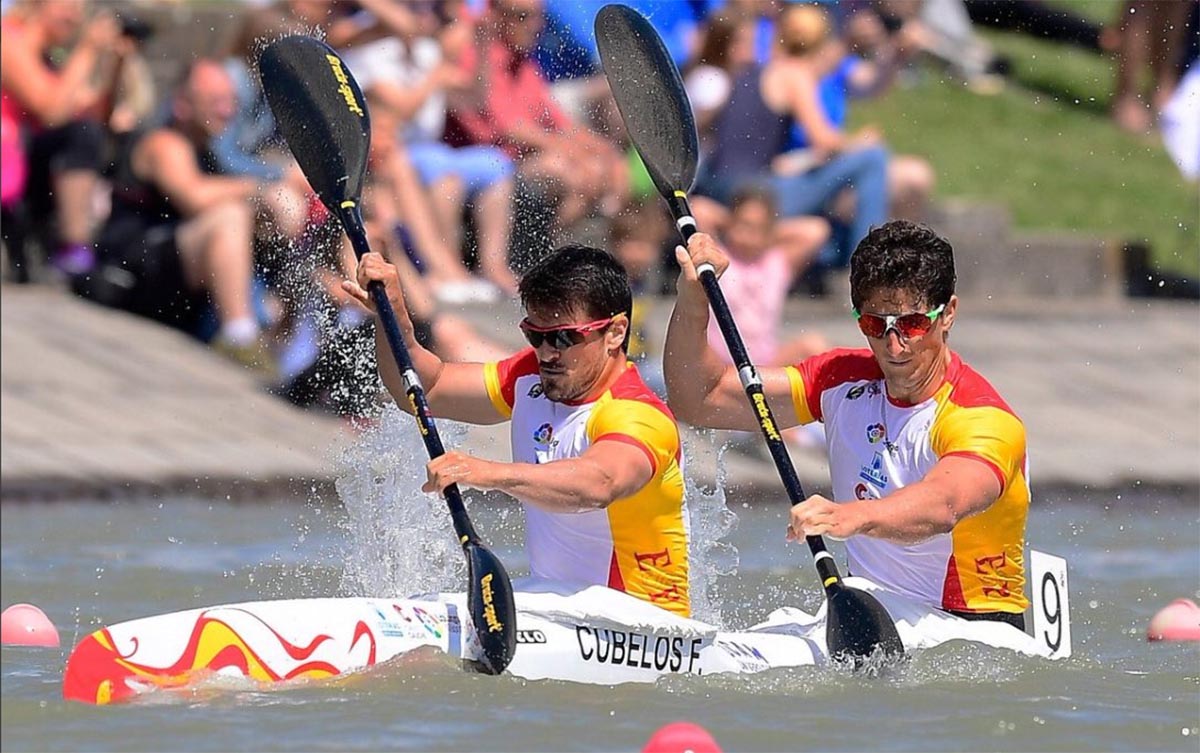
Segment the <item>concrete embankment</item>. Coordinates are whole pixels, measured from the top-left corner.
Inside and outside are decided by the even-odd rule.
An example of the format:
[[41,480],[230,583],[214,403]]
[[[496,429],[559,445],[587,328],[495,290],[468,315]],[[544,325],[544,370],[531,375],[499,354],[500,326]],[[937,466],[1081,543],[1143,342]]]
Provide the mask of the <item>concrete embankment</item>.
[[[122,313],[102,309],[52,289],[5,285],[0,296],[0,402],[0,494],[7,500],[164,493],[228,494],[244,497],[328,487],[336,471],[336,450],[355,438],[345,422],[319,412],[300,410],[273,396],[250,374],[185,336]],[[1200,497],[1200,309],[1193,303],[1109,300],[1072,303],[1039,301],[983,302],[967,299],[961,307],[952,342],[965,359],[991,380],[1028,426],[1031,478],[1036,489],[1125,489],[1142,484]],[[777,476],[759,440],[737,442],[725,455],[728,490],[740,498],[784,499]],[[795,301],[788,309],[789,331],[818,331],[836,345],[858,346],[862,340],[843,305]],[[516,305],[458,310],[482,331],[515,348],[520,345]],[[702,484],[713,483],[712,449],[731,439],[688,431],[689,445],[699,461],[690,468]],[[470,430],[465,448],[488,457],[503,458],[509,450],[504,426]],[[792,454],[807,489],[827,487],[827,469],[818,449],[797,449]],[[660,340],[671,302],[666,298],[649,304],[652,352]]]

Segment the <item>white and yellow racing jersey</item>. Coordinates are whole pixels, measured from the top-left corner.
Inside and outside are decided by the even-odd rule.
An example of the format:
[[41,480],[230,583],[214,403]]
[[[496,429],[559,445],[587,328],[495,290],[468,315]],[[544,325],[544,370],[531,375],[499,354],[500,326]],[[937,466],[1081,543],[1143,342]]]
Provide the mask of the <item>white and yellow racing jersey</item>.
[[488,393],[498,412],[511,419],[511,441],[514,462],[543,463],[580,456],[594,443],[604,441],[624,442],[643,451],[655,471],[651,480],[634,495],[614,501],[606,509],[576,513],[554,513],[525,503],[527,552],[533,575],[583,585],[599,584],[626,592],[681,615],[690,616],[688,584],[688,520],[681,467],[681,451],[678,427],[668,407],[643,383],[634,365],[630,362],[612,387],[595,401],[577,404],[550,401],[543,394],[534,349],[528,348],[505,360],[484,365]]
[[988,466],[1001,484],[1000,496],[987,510],[959,521],[952,531],[910,546],[861,535],[846,540],[850,573],[866,577],[888,589],[950,611],[1022,613],[1025,609],[1023,548],[1029,501],[1025,431],[1021,421],[984,378],[953,354],[944,381],[933,397],[918,404],[904,404],[887,397],[881,369],[868,349],[836,349],[788,368],[794,407],[801,424],[817,420],[824,423],[835,500],[873,500],[886,505],[888,494],[921,480],[941,458],[953,455],[972,458]]

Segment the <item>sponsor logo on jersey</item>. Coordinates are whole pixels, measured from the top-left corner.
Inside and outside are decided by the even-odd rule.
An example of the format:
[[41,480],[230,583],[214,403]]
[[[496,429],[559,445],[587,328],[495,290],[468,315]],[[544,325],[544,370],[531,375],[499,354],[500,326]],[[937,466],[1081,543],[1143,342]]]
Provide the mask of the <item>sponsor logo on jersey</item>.
[[884,472],[884,466],[883,457],[880,452],[875,452],[872,462],[868,465],[861,466],[859,477],[864,480],[880,488],[888,486],[888,477]]
[[857,500],[878,499],[879,497],[878,493],[871,487],[861,482],[855,485],[854,493]]
[[858,385],[850,390],[847,394],[847,400],[855,400],[862,396],[866,390],[866,385]]
[[541,397],[544,393],[544,389],[542,384],[540,381],[533,384],[529,390],[527,396],[534,399]]

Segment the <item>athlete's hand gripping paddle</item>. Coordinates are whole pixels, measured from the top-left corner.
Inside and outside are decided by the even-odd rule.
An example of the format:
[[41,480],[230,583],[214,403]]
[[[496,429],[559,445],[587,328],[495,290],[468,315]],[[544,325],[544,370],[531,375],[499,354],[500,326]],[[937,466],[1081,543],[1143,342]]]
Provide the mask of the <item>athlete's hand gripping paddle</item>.
[[[698,156],[698,141],[694,117],[678,71],[659,35],[645,18],[627,6],[612,4],[602,7],[595,20],[595,33],[604,70],[627,130],[660,194],[666,201],[685,242],[698,231],[687,201],[687,192],[694,182]],[[827,644],[831,656],[861,659],[881,649],[887,655],[903,653],[903,646],[891,616],[872,594],[846,585],[821,536],[806,537],[827,597]],[[751,362],[713,270],[708,263],[698,267],[700,279],[774,461],[793,505],[806,498],[764,395],[761,380]]]
[[[342,60],[326,44],[308,36],[289,36],[270,44],[258,60],[264,91],[280,130],[300,167],[325,206],[340,220],[359,258],[370,251],[359,206],[365,176],[370,138],[369,112],[361,90]],[[477,668],[489,674],[500,674],[513,658],[516,640],[516,614],[511,581],[501,561],[481,542],[470,521],[456,484],[444,490],[454,527],[468,561],[468,610],[482,649],[482,659]],[[373,281],[368,288],[410,399],[429,457],[437,458],[445,452],[432,417],[428,403],[382,283]]]

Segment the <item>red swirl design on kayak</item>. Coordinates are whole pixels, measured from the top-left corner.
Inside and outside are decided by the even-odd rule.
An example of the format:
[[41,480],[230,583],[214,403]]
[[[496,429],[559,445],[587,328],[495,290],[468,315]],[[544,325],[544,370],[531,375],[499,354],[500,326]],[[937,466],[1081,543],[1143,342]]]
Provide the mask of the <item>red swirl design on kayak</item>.
[[[108,628],[97,631],[79,644],[69,661],[64,682],[64,694],[67,698],[94,703],[104,703],[130,697],[136,692],[125,679],[141,678],[148,684],[161,687],[183,687],[201,677],[229,668],[235,668],[244,676],[264,682],[276,682],[305,677],[318,678],[336,675],[348,669],[326,661],[311,658],[323,644],[334,639],[330,634],[318,634],[304,646],[290,642],[258,615],[243,609],[220,608],[221,616],[213,616],[214,609],[200,613],[180,657],[168,666],[152,666],[132,660],[142,645],[136,635],[124,640],[128,650],[122,653]],[[271,666],[261,653],[251,648],[246,638],[229,621],[229,612],[246,616],[263,626],[292,660],[300,663],[289,670]],[[374,665],[377,659],[377,640],[369,625],[358,620],[348,648],[342,656],[349,657],[365,637],[369,648],[365,666]]]

